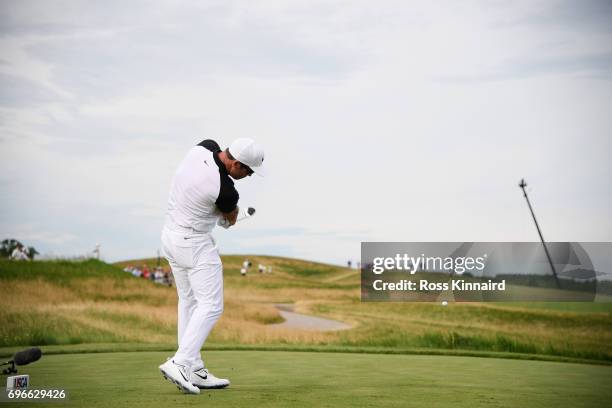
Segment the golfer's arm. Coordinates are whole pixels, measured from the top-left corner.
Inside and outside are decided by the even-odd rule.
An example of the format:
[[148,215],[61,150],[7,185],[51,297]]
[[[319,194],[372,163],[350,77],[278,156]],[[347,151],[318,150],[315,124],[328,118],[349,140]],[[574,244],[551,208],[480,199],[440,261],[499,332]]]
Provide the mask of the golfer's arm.
[[221,178],[221,184],[219,194],[215,202],[217,208],[221,213],[222,218],[231,226],[235,224],[237,219],[239,209],[238,208],[239,195],[228,176],[226,176]]

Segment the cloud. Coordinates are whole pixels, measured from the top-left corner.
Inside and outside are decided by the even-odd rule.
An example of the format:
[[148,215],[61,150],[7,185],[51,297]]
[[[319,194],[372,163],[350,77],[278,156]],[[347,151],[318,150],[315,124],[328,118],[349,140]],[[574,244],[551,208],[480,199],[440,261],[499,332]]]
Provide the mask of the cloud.
[[[226,147],[235,137],[252,136],[264,145],[271,176],[238,181],[242,203],[258,208],[257,217],[234,231],[218,232],[223,252],[280,254],[343,263],[358,256],[361,240],[533,240],[533,229],[516,183],[523,176],[536,188],[533,199],[548,239],[611,239],[607,214],[612,198],[608,184],[611,118],[604,109],[612,103],[610,30],[603,24],[608,9],[596,2],[580,6],[570,2],[383,2],[270,1],[254,2],[166,2],[67,2],[65,6],[43,2],[21,2],[0,6],[0,82],[1,195],[0,222],[3,231],[35,237],[34,225],[44,252],[75,254],[89,251],[100,241],[107,260],[153,256],[159,246],[159,235],[172,174],[186,151],[204,138],[213,138]],[[46,233],[57,233],[61,240],[44,240]]]
[[565,56],[559,57],[537,57],[529,59],[509,61],[492,68],[487,72],[482,72],[472,75],[446,76],[436,78],[439,82],[458,83],[469,83],[523,79],[537,76],[554,75],[575,75],[581,77],[608,80],[612,80],[612,52],[598,54]]
[[5,238],[14,238],[21,241],[25,245],[31,246],[33,242],[38,245],[65,245],[75,241],[79,237],[67,232],[60,232],[56,230],[52,231],[41,230],[40,225],[32,224],[18,224],[3,228],[3,231],[6,236]]
[[[47,100],[52,96],[56,97],[70,97],[71,95],[52,81],[52,66],[43,62],[39,59],[32,57],[26,48],[32,44],[31,40],[22,38],[4,38],[0,40],[0,50],[2,50],[2,60],[0,60],[0,73],[5,74],[7,79],[13,81],[7,81],[14,89],[20,84],[12,83],[16,78],[21,79],[26,86],[30,83],[30,91],[33,89],[32,84],[38,85],[41,89],[34,92],[37,94],[47,94]],[[20,95],[16,94],[18,100],[23,98],[28,94],[24,92]],[[2,95],[5,97],[11,97],[11,95]]]

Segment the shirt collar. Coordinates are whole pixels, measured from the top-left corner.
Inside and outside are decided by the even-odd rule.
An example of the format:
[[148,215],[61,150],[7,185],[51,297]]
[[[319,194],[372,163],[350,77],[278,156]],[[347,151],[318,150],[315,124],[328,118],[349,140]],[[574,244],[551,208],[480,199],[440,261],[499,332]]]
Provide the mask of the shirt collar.
[[222,152],[220,151],[216,152],[213,152],[213,156],[216,163],[219,168],[220,172],[230,175],[229,174],[224,164],[219,157],[219,154]]

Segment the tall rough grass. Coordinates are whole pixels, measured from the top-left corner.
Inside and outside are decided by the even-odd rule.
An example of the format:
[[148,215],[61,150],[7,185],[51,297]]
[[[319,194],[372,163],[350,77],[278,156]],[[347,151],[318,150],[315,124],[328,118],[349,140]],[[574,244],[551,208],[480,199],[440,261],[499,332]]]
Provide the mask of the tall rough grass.
[[[244,278],[238,273],[244,256],[224,256],[225,294],[225,312],[209,339],[209,343],[235,345],[320,345],[385,348],[392,350],[409,348],[498,351],[612,360],[612,308],[602,308],[600,304],[590,312],[581,304],[579,311],[526,304],[452,304],[446,307],[431,303],[361,303],[359,297],[359,274],[355,270],[283,258],[250,256],[254,264],[262,263],[273,267],[273,274],[251,273]],[[117,342],[160,343],[174,344],[176,340],[176,291],[124,273],[120,268],[126,264],[110,265],[95,261],[79,262],[39,262],[17,263],[0,261],[0,346]],[[282,319],[274,303],[293,303],[296,312],[339,320],[351,324],[353,329],[335,332],[318,332],[274,327]],[[128,263],[154,265],[156,260],[139,260]]]

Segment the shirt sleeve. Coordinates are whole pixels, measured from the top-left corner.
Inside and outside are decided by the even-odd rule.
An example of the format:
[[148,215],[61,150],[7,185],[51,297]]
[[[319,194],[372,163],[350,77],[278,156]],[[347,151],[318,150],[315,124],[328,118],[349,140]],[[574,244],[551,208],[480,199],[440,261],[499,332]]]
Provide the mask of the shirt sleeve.
[[221,176],[221,183],[219,195],[215,203],[219,210],[224,213],[228,213],[233,211],[236,207],[239,199],[239,195],[233,184],[232,180],[226,175]]

